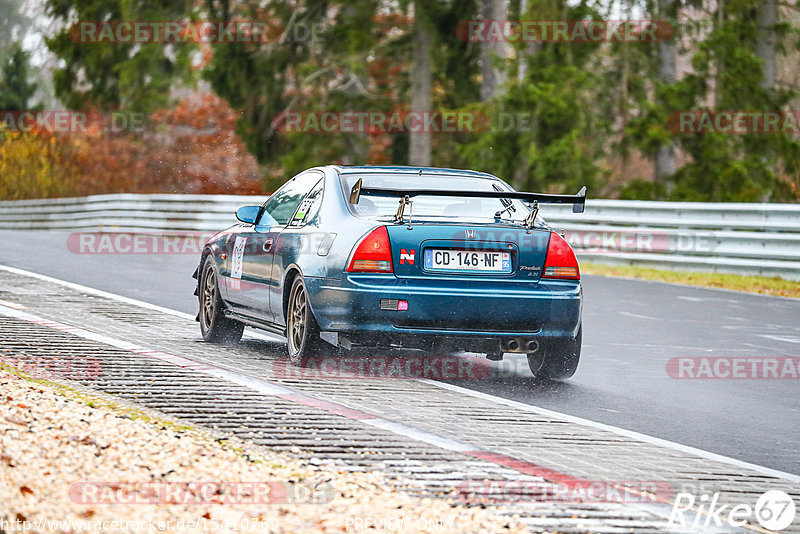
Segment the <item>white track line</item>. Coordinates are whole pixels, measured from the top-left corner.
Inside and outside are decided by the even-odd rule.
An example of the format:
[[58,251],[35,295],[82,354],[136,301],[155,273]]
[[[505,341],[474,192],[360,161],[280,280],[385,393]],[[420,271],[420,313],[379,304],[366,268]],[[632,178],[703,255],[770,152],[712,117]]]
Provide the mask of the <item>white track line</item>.
[[[110,299],[178,317],[194,321],[195,317],[193,315],[131,298],[82,285],[66,281],[40,274],[4,265],[0,265],[0,269],[9,272],[57,284],[78,291]],[[250,331],[245,331],[249,336],[256,339],[285,342],[283,338],[273,334]]]
[[0,265],[0,269],[9,272],[57,284],[77,291],[111,299],[145,308],[194,321],[195,317],[187,313],[182,312],[126,297],[66,281],[33,272],[3,265]]
[[438,387],[517,409],[549,417],[558,418],[573,423],[613,433],[636,440],[705,458],[738,467],[752,470],[767,476],[784,479],[796,483],[800,483],[800,476],[757,465],[689,446],[621,428],[566,414],[491,395],[454,385],[426,379],[418,379],[418,381],[425,382]]
[[[544,468],[547,473],[542,473],[540,466],[480,447],[469,443],[443,436],[396,421],[390,420],[336,403],[317,398],[265,380],[222,367],[184,357],[145,348],[130,342],[81,328],[43,318],[19,309],[0,304],[0,315],[18,319],[90,340],[163,361],[235,383],[274,397],[315,407],[321,410],[382,429],[407,438],[466,455],[471,458],[489,462],[507,469],[516,470],[528,476],[535,476],[544,482],[548,482],[548,476],[555,473],[558,480],[549,481],[553,484],[568,483],[581,480]],[[635,507],[640,506],[650,513],[670,522],[670,516],[659,506],[667,503],[630,503]],[[705,533],[731,532],[714,528],[710,529],[704,528]],[[745,525],[745,529],[761,532],[767,532],[751,525]],[[699,509],[691,508],[700,516],[703,512]],[[520,465],[507,465],[507,460]],[[528,468],[532,468],[534,473],[529,472]]]
[[220,366],[156,350],[152,350],[130,342],[64,323],[54,321],[14,308],[0,304],[0,315],[22,320],[130,352],[152,358],[228,381],[254,390],[263,394],[316,407],[324,411],[356,420],[401,436],[460,453],[485,450],[480,446],[446,437],[399,422],[387,419],[331,401],[327,401],[302,392]]
[[[558,418],[572,423],[610,432],[632,439],[663,447],[741,468],[749,469],[770,477],[778,478],[800,484],[800,476],[768,468],[689,446],[621,428],[558,412],[495,396],[454,385],[426,379],[416,379],[421,382],[483,400],[550,417]],[[16,268],[0,265],[1,270],[54,283],[82,292],[96,295],[194,321],[194,317],[189,314],[73,283]]]

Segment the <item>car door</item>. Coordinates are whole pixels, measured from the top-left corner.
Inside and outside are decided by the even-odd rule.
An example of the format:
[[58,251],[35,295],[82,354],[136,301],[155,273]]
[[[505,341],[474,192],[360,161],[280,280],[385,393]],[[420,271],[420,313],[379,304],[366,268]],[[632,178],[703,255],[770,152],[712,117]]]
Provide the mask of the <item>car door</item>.
[[281,254],[283,249],[280,239],[281,232],[293,219],[305,197],[323,175],[318,171],[307,171],[291,179],[266,201],[263,206],[262,215],[247,236],[248,241],[244,247],[242,262],[242,282],[238,302],[243,308],[243,312],[263,320],[273,322],[274,318],[270,305],[270,291],[281,279],[274,277],[273,268],[276,254]]
[[245,305],[244,296],[252,286],[249,280],[243,277],[242,268],[245,249],[248,243],[252,243],[252,237],[254,233],[254,225],[241,223],[231,231],[221,243],[219,252],[222,260],[220,272],[220,290],[223,297],[228,304],[237,309]]
[[294,264],[300,265],[305,264],[300,257],[305,254],[312,254],[316,256],[319,243],[319,227],[313,224],[309,225],[315,218],[321,207],[323,195],[324,181],[321,177],[308,194],[304,197],[289,223],[281,230],[277,246],[279,250],[275,253],[272,269],[270,288],[270,303],[274,322],[279,325],[285,325],[283,305],[284,290],[283,283],[287,268]]

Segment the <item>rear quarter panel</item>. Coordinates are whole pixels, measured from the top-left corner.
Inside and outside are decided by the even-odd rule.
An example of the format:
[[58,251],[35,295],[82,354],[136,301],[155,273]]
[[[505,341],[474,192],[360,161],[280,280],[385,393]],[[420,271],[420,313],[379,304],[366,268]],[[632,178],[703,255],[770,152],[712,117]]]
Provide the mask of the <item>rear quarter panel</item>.
[[[348,210],[340,187],[338,175],[335,170],[325,168],[325,181],[322,206],[315,216],[303,227],[288,227],[282,232],[273,264],[273,279],[281,282],[271,288],[270,302],[277,322],[285,325],[285,303],[293,276],[299,272],[307,281],[324,280],[328,283],[341,283],[343,273],[352,248],[362,236],[379,224],[375,222],[356,218]],[[308,283],[309,299],[312,311],[318,307],[336,304],[324,300],[313,290],[318,284]],[[326,251],[319,248],[326,239],[333,239],[331,246]]]

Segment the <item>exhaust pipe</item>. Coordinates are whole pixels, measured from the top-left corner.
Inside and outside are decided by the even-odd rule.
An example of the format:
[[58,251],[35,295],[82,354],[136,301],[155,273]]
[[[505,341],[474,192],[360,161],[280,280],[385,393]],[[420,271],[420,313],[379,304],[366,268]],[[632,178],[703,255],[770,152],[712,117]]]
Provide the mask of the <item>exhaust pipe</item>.
[[538,341],[534,339],[526,341],[524,338],[513,338],[509,339],[501,340],[500,346],[501,352],[528,353],[528,354],[536,352],[539,350],[540,345]]

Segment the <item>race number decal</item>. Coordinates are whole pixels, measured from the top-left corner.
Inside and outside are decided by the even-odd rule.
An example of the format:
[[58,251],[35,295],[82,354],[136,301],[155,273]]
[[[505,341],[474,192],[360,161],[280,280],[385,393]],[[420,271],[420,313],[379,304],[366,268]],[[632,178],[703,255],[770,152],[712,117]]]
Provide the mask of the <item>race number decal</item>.
[[246,237],[237,237],[233,249],[231,261],[231,289],[239,289],[242,276],[243,256],[247,239]]

